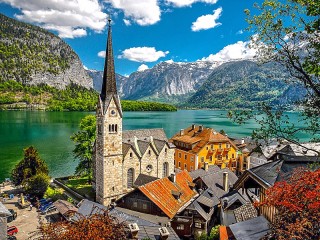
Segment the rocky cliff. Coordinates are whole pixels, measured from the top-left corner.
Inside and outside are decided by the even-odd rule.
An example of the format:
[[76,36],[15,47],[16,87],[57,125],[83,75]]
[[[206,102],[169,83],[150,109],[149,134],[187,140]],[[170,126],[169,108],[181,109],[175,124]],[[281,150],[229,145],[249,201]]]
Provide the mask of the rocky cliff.
[[92,80],[85,71],[81,62],[78,56],[68,44],[55,35],[41,28],[12,19],[0,14],[0,81],[14,80],[26,84],[31,85],[46,84],[60,89],[64,89],[68,85],[72,83],[88,88],[93,88]]

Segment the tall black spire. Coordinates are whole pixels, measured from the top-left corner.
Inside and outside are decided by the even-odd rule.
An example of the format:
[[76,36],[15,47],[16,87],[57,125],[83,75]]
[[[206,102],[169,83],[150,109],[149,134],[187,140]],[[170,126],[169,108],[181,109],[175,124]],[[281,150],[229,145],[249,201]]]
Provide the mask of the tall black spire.
[[108,35],[106,51],[105,63],[104,68],[103,81],[102,88],[100,96],[101,96],[101,100],[103,101],[106,99],[107,95],[111,94],[112,95],[117,94],[116,82],[115,73],[114,62],[112,44],[111,24],[111,20],[109,17],[108,22]]

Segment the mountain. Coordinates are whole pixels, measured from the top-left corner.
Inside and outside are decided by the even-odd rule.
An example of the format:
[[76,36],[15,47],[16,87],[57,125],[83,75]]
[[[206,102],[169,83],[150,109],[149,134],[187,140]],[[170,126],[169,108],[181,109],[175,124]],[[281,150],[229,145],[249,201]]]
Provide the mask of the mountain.
[[[201,86],[215,67],[217,63],[206,62],[202,62],[197,62],[184,63],[180,62],[162,62],[154,66],[153,68],[142,71],[132,73],[129,77],[124,77],[120,75],[116,75],[118,89],[121,98],[133,100],[147,100],[163,102],[173,102],[177,103],[184,100],[201,87]],[[94,83],[94,87],[97,91],[101,91],[102,77],[103,72],[89,70],[89,74],[93,79]]]
[[[93,87],[96,91],[100,92],[102,87],[103,73],[103,71],[93,70],[86,70],[87,74],[92,78],[93,82]],[[124,96],[123,89],[123,85],[127,82],[128,78],[119,74],[116,73],[116,80],[118,93],[120,97],[122,97]]]
[[14,80],[29,85],[33,85],[46,84],[61,89],[65,88],[72,83],[87,88],[92,88],[92,80],[85,71],[81,62],[78,56],[68,44],[55,35],[39,27],[28,24],[9,18],[4,15],[0,14],[0,82]]
[[266,101],[274,105],[280,104],[278,103],[289,105],[302,97],[306,94],[305,90],[301,85],[285,83],[287,80],[291,78],[288,72],[285,68],[275,63],[271,63],[260,65],[252,61],[246,60],[238,61],[225,63],[215,69],[199,89],[182,105],[186,107],[209,108],[229,109],[232,108],[253,108],[263,101]]

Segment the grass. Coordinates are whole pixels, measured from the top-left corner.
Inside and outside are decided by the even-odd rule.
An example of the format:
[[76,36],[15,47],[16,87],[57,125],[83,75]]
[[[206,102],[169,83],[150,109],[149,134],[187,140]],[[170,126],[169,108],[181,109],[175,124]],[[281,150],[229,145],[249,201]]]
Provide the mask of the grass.
[[70,178],[65,181],[65,185],[77,192],[81,195],[85,197],[90,197],[88,198],[94,199],[95,195],[93,188],[91,183],[89,183],[89,177],[87,176],[81,176],[79,177],[74,177]]

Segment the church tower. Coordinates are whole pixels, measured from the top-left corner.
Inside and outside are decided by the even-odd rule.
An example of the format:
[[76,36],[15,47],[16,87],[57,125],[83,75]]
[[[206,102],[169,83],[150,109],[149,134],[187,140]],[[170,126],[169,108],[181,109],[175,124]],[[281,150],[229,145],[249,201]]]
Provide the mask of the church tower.
[[112,45],[111,24],[110,18],[108,21],[108,35],[105,60],[102,89],[98,101],[96,114],[97,122],[97,129],[94,158],[94,175],[96,194],[96,201],[104,205],[108,205],[112,202],[118,199],[123,192],[122,175],[122,162],[123,158],[122,149],[122,111],[119,97],[117,93],[115,74],[114,62]]

